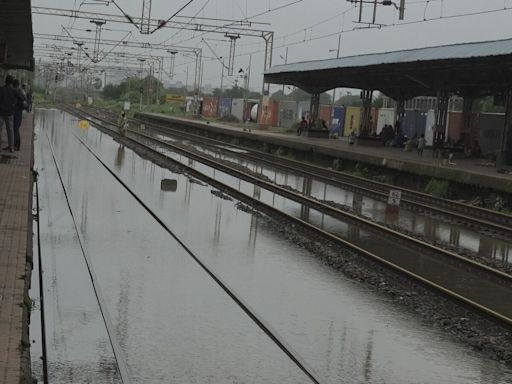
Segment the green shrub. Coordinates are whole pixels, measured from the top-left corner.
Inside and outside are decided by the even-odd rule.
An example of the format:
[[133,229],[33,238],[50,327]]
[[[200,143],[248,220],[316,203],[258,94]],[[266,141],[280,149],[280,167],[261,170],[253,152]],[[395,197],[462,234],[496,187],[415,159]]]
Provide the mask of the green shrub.
[[448,181],[439,180],[435,179],[431,179],[425,188],[425,193],[430,194],[437,197],[445,198],[449,198],[450,194],[449,183]]

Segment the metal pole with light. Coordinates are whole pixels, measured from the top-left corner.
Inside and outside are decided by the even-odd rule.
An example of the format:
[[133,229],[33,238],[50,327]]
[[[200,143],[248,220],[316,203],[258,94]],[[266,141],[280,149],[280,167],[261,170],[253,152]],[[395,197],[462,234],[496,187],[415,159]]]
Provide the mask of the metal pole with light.
[[143,91],[142,81],[143,73],[143,67],[145,60],[146,59],[140,58],[139,57],[140,67],[140,80],[141,80],[139,92],[140,92],[139,109],[140,112],[142,109]]
[[[331,126],[332,122],[334,115],[334,111],[336,99],[336,86],[333,90],[332,102],[331,109],[331,120],[330,124]],[[337,56],[335,57],[339,58],[340,54],[341,42],[341,32],[338,37],[338,39]]]
[[[287,64],[288,58],[288,54],[289,48],[287,45],[286,50],[285,57],[280,56],[284,61],[285,65]],[[283,84],[282,89],[282,94],[284,100],[285,90],[285,84]]]

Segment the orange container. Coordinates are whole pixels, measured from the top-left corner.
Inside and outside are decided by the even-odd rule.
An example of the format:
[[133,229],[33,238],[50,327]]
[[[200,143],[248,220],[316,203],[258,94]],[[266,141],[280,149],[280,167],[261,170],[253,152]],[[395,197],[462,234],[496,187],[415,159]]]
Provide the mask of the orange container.
[[218,105],[219,101],[217,97],[210,97],[206,96],[203,98],[202,115],[205,117],[216,117],[217,115],[218,109]]

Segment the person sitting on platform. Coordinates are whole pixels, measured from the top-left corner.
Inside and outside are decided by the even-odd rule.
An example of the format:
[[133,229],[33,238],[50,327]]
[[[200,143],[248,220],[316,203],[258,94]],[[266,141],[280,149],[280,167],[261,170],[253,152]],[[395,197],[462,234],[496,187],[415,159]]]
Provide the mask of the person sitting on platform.
[[407,139],[401,131],[400,130],[393,140],[391,146],[396,147],[403,147]]
[[351,131],[350,135],[348,137],[348,144],[350,145],[354,145],[356,137],[355,133],[353,132],[355,131]]
[[308,128],[308,123],[305,117],[303,115],[301,121],[299,124],[297,128],[297,135],[300,136],[301,136],[302,132]]

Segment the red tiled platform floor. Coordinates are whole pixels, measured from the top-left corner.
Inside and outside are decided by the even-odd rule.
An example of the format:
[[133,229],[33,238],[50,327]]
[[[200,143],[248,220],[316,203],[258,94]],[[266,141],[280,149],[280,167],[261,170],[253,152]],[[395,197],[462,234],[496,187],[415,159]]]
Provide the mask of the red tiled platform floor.
[[[1,150],[0,155],[0,383],[12,384],[22,382],[24,375],[23,365],[29,363],[22,357],[22,335],[27,332],[27,314],[23,307],[24,294],[29,282],[27,272],[32,268],[26,256],[32,254],[31,238],[32,234],[32,179],[31,169],[33,162],[33,114],[25,114],[21,128],[21,151],[12,153]],[[2,148],[6,146],[6,134],[5,127],[1,127]]]

